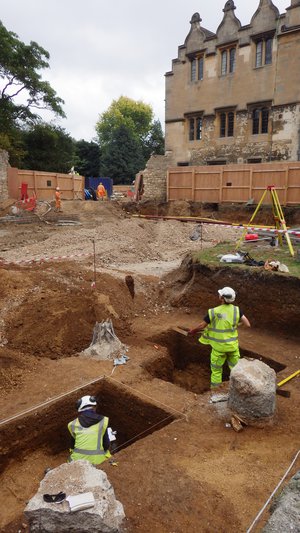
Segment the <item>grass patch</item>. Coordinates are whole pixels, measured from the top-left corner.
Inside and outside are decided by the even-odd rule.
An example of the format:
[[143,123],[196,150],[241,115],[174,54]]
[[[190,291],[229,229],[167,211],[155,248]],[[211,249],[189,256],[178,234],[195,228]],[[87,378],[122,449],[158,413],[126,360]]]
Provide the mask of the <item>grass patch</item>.
[[[255,243],[242,245],[241,250],[247,251],[252,258],[258,261],[278,261],[286,265],[289,269],[289,273],[284,273],[278,272],[278,275],[291,275],[300,278],[300,262],[296,261],[297,253],[297,249],[294,244],[295,257],[291,257],[288,247],[285,245],[275,248],[265,244]],[[214,246],[214,247],[201,250],[192,254],[192,259],[194,263],[208,264],[211,266],[225,266],[244,269],[263,269],[263,267],[248,266],[243,264],[231,263],[221,263],[219,256],[236,252],[234,243],[225,241]]]

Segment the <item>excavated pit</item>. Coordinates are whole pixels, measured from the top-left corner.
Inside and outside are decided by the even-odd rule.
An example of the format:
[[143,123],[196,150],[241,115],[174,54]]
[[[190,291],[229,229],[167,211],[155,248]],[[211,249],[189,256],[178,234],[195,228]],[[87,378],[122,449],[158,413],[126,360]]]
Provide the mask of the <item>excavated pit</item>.
[[[41,407],[0,426],[0,440],[4,443],[1,448],[0,472],[4,471],[10,461],[21,461],[24,456],[40,449],[44,449],[49,456],[58,454],[69,449],[71,441],[67,428],[68,422],[75,418],[77,413],[75,407],[76,400],[82,395],[89,394],[94,394],[97,398],[100,413],[109,417],[109,424],[117,433],[117,446],[118,450],[126,447],[169,424],[176,419],[175,415],[128,392],[125,388],[115,384],[111,379],[105,378],[92,388],[82,389],[44,407]],[[30,428],[29,432],[26,428]]]
[[[145,365],[145,369],[154,377],[174,384],[197,394],[202,394],[210,389],[210,347],[197,342],[194,337],[187,337],[173,330],[169,330],[159,335],[151,338],[151,342],[167,347],[168,355],[159,357]],[[271,358],[240,347],[241,357],[246,357],[255,359],[259,359],[275,370],[276,374],[285,368],[285,366]],[[228,381],[229,377],[229,372],[228,367],[225,363],[223,371],[223,381]]]

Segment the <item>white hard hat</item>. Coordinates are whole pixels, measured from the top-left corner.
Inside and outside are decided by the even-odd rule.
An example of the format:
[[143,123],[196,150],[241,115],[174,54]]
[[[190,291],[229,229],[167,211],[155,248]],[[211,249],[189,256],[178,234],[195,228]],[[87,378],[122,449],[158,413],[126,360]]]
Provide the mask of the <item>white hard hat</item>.
[[60,189],[59,185],[58,187],[57,185],[56,190],[59,191]]
[[222,297],[224,298],[225,302],[230,303],[234,302],[236,297],[236,293],[235,292],[232,288],[228,287],[221,288],[223,289],[218,290],[218,294]]
[[97,405],[97,401],[95,396],[91,396],[87,395],[79,399],[76,403],[76,407],[79,413],[90,407],[94,407]]

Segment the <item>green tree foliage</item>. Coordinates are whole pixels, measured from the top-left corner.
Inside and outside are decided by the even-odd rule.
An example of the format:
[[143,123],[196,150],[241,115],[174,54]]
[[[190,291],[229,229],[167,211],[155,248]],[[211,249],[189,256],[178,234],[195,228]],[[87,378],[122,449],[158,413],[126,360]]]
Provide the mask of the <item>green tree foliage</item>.
[[164,135],[162,129],[161,124],[159,120],[155,120],[152,125],[148,135],[144,142],[143,149],[146,160],[148,160],[153,152],[154,154],[163,155],[164,153]]
[[83,140],[76,141],[75,145],[76,153],[76,160],[75,167],[79,174],[84,176],[91,177],[95,177],[99,176],[100,160],[100,149],[97,143],[92,141],[88,142],[82,139]]
[[119,184],[130,183],[134,178],[136,173],[143,168],[144,162],[144,158],[142,148],[138,140],[127,126],[123,124],[116,129],[114,129],[113,137],[110,142],[105,145],[100,160],[100,175],[112,178],[115,184]]
[[[159,154],[164,153],[164,138],[159,120],[153,121],[153,111],[151,106],[140,101],[136,101],[122,95],[118,100],[114,100],[106,112],[101,114],[96,126],[101,152],[100,165],[101,173],[113,178],[115,183],[119,183],[115,179],[128,183],[133,180],[137,172],[144,169],[147,161],[153,152]],[[129,149],[126,151],[122,146],[116,146],[117,139],[125,139]]]
[[40,70],[49,68],[49,53],[35,42],[31,41],[29,46],[22,42],[15,33],[7,30],[0,20],[0,146],[8,148],[10,152],[14,150],[15,139],[18,135],[18,128],[26,124],[33,124],[40,120],[38,110],[49,110],[62,117],[66,116],[62,108],[63,100],[57,96],[54,90],[47,81],[42,80]]
[[67,173],[74,164],[75,160],[75,143],[72,138],[63,128],[43,123],[35,125],[31,128],[23,133],[23,142],[26,153],[20,166],[22,168],[53,172]]
[[108,110],[101,114],[99,120],[96,125],[96,130],[98,134],[99,142],[101,147],[107,145],[114,137],[114,132],[122,125],[131,131],[132,135],[141,140],[147,137],[149,130],[150,130],[153,117],[152,107],[140,101],[135,101],[127,97],[121,96],[118,100],[114,100],[108,109]]

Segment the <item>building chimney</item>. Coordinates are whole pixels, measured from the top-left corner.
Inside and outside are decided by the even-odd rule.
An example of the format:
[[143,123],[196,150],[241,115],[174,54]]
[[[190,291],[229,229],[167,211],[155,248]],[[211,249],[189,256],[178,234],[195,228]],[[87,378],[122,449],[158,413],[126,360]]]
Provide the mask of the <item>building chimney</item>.
[[286,19],[286,26],[289,27],[299,26],[300,24],[300,0],[291,0],[291,5],[287,8]]

